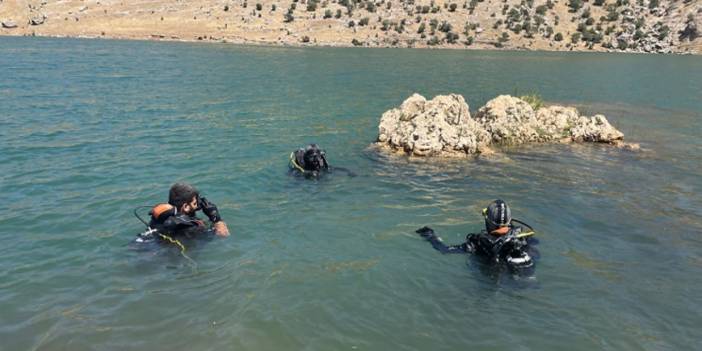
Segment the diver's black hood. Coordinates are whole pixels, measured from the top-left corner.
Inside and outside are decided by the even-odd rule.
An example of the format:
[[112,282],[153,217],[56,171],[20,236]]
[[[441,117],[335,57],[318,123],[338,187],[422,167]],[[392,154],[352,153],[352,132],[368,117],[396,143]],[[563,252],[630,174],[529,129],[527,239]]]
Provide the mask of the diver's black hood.
[[309,171],[319,171],[328,169],[329,166],[326,159],[325,155],[325,151],[319,148],[317,144],[311,144],[303,149],[298,149],[295,153],[295,157],[297,162],[304,170]]

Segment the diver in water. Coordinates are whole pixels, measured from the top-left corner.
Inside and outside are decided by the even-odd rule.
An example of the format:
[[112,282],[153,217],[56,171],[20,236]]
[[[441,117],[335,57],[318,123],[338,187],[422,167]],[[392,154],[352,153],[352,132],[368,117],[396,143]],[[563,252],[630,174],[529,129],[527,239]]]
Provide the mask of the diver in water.
[[303,148],[300,148],[290,154],[290,159],[289,166],[291,172],[303,175],[310,178],[318,178],[323,172],[342,171],[347,172],[348,175],[353,177],[355,174],[349,170],[341,167],[331,167],[328,163],[326,157],[326,152],[317,145],[313,143]]
[[489,262],[504,264],[510,269],[517,272],[531,272],[534,267],[534,259],[538,257],[538,251],[532,246],[539,242],[532,237],[534,233],[533,229],[528,225],[511,217],[511,210],[503,200],[494,200],[483,212],[486,229],[478,233],[467,234],[465,243],[447,246],[439,236],[429,227],[420,228],[416,232],[430,242],[434,248],[443,253],[472,253],[484,258]]
[[[179,239],[191,239],[200,237],[211,230],[215,235],[225,237],[230,235],[227,225],[222,219],[215,204],[200,196],[198,191],[191,185],[184,183],[176,183],[170,188],[168,203],[155,205],[149,212],[151,219],[148,224],[137,215],[148,227],[146,231],[138,235],[136,242],[153,241],[154,238],[161,239],[179,244]],[[196,212],[200,210],[208,217],[212,224],[211,228],[207,227],[204,221],[196,216]]]

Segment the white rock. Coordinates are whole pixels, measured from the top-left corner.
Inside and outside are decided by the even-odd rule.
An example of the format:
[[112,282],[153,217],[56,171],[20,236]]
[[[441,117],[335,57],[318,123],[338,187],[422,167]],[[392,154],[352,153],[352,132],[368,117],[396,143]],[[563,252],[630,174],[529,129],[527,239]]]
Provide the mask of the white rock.
[[379,125],[378,144],[419,156],[457,156],[488,152],[490,145],[509,145],[538,142],[601,142],[623,146],[623,134],[609,124],[606,118],[600,114],[590,117],[581,116],[575,107],[552,106],[539,108],[537,112],[524,100],[506,95],[502,95],[491,100],[476,113],[475,119],[471,118],[468,106],[462,96],[454,94],[436,97],[428,102],[422,95],[414,94],[403,102],[399,108],[391,109],[382,115]]

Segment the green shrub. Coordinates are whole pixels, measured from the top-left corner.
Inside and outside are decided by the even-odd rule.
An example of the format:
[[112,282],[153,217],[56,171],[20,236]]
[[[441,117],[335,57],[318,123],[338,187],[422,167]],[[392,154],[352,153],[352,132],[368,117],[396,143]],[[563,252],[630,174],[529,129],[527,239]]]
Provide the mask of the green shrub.
[[577,12],[583,5],[583,1],[581,0],[569,0],[568,3],[568,7],[571,9],[568,11],[573,12]]
[[417,31],[418,34],[420,34],[424,33],[425,29],[426,28],[425,23],[421,23]]
[[619,16],[619,14],[616,10],[616,7],[610,7],[606,18],[607,21],[612,22],[618,20]]
[[633,40],[638,40],[642,38],[643,38],[644,34],[641,30],[636,30],[636,31],[633,38],[635,39]]
[[645,20],[642,16],[635,21],[635,25],[636,29],[640,29],[645,23]]
[[428,45],[433,46],[440,44],[440,42],[437,36],[432,36],[432,37],[427,43]]
[[560,32],[558,33],[554,36],[554,40],[559,42],[563,40],[563,36]]
[[626,41],[622,40],[618,40],[618,49],[623,50],[627,49],[628,47],[628,43]]
[[528,103],[535,111],[544,106],[544,102],[540,95],[533,93],[532,94],[524,95],[519,98],[521,99]]
[[451,32],[452,28],[452,25],[446,21],[443,21],[441,25],[439,27],[439,31],[446,33]]
[[577,44],[580,40],[581,38],[581,34],[580,32],[576,32],[571,35],[571,41],[573,44]]
[[367,17],[365,17],[360,20],[359,19],[358,25],[360,26],[364,26],[368,25],[369,21],[369,18]]
[[670,30],[668,26],[664,25],[659,29],[659,35],[658,33],[657,38],[660,40],[664,40],[667,36],[668,35]]
[[586,19],[591,17],[591,13],[589,8],[585,8],[581,14],[581,18]]
[[391,25],[393,23],[390,20],[386,19],[382,21],[382,25],[381,30],[383,31],[387,31]]
[[509,34],[507,32],[503,32],[500,38],[498,38],[498,42],[503,43],[509,40]]
[[451,4],[450,4],[448,9],[450,13],[451,12],[455,12],[455,11],[457,8],[457,4],[453,3]]
[[262,4],[258,3],[256,5],[256,10],[258,11],[262,11]]
[[430,22],[430,27],[433,33],[434,30],[435,31],[438,25],[438,20],[436,19],[431,19]]
[[446,33],[446,41],[450,44],[455,44],[458,40],[460,36],[458,35],[460,34],[454,33],[449,31],[449,32]]
[[352,38],[352,45],[357,46],[362,46],[363,44],[363,42],[359,41],[358,40],[354,38],[353,40]]

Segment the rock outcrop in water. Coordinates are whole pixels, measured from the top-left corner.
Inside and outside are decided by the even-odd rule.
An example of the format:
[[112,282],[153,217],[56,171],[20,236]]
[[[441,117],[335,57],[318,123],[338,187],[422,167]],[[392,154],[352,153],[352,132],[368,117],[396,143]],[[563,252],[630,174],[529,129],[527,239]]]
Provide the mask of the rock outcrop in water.
[[453,154],[471,154],[478,153],[480,148],[489,143],[490,135],[470,116],[469,107],[462,96],[454,94],[436,97],[428,102],[422,95],[415,94],[403,102],[399,109],[393,109],[384,113],[380,121],[378,141],[417,155]]
[[603,115],[596,115],[592,117],[581,116],[575,107],[551,106],[534,109],[530,104],[522,99],[506,95],[498,96],[479,109],[473,119],[470,115],[469,107],[462,96],[454,94],[439,96],[427,101],[422,95],[414,94],[402,103],[400,107],[387,111],[382,115],[379,126],[378,144],[413,155],[424,156],[454,156],[484,153],[489,151],[491,145],[511,145],[529,143],[562,142],[596,142],[622,145],[623,134],[611,125]]

